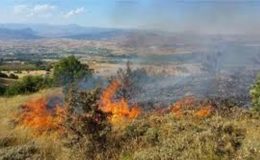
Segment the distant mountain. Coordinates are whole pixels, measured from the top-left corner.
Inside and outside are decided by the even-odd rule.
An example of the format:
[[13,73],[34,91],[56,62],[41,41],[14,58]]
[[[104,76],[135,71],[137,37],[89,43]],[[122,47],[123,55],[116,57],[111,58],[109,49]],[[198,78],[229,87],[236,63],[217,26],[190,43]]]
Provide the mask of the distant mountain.
[[103,40],[114,39],[119,37],[126,36],[130,33],[131,33],[131,31],[118,29],[109,29],[111,30],[105,29],[107,30],[99,30],[93,31],[89,33],[78,34],[66,36],[62,37],[64,38],[77,39],[92,40]]
[[120,29],[108,28],[89,27],[85,27],[73,24],[67,25],[59,25],[39,24],[19,24],[11,23],[9,24],[0,24],[0,28],[6,28],[16,30],[20,30],[26,28],[31,28],[35,34],[36,35],[41,37],[52,38],[64,38],[85,39],[97,39],[109,37],[116,35],[119,31],[123,32],[124,31]]
[[35,39],[40,37],[36,35],[35,34],[31,28],[17,29],[1,28],[0,26],[0,39]]

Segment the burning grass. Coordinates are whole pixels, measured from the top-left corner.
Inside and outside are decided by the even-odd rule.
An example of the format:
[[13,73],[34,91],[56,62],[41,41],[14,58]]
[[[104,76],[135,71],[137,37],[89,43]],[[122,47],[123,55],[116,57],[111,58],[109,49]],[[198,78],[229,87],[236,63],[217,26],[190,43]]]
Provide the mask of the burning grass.
[[[96,103],[98,92],[87,94],[70,95],[69,99],[74,97],[73,103],[65,102],[74,106],[83,103],[82,107],[88,110],[87,114],[82,114],[80,118],[75,118],[75,112],[65,112],[65,108],[56,103],[50,106],[48,97],[48,94],[44,95],[31,96],[23,99],[19,103],[15,103],[14,108],[4,114],[1,113],[1,120],[0,127],[7,131],[0,133],[0,158],[11,159],[80,159],[137,159],[166,159],[206,159],[251,159],[255,160],[260,159],[260,118],[259,113],[255,113],[248,110],[235,107],[227,109],[224,107],[216,110],[211,103],[200,101],[193,97],[186,97],[176,102],[171,106],[169,111],[161,113],[140,111],[139,107],[129,105],[126,99],[114,99],[117,90],[120,86],[120,82],[114,81],[99,95],[100,99],[100,103]],[[74,132],[70,135],[72,139],[68,146],[62,142],[68,140],[66,136],[61,136],[60,131],[67,132],[67,130],[61,130],[60,126],[67,126],[62,123],[69,123],[63,117],[69,113],[71,114],[72,119],[76,119],[76,123],[71,123],[70,127]],[[13,112],[18,110],[17,106],[22,106],[21,111],[18,117],[19,121],[17,126],[3,128],[3,121],[8,121],[12,120]],[[117,127],[110,131],[106,123],[107,118],[103,117],[103,121],[98,120],[98,115],[107,116],[110,123],[117,126],[123,125],[126,127]],[[2,99],[5,106],[10,106],[12,101]],[[34,134],[37,133],[47,133],[49,134]],[[78,145],[75,148],[73,144]],[[106,112],[104,114],[99,111]]]
[[27,103],[21,106],[22,111],[21,112],[19,116],[18,114],[19,120],[18,118],[18,123],[25,127],[27,127],[31,128],[40,133],[43,133],[49,131],[61,131],[63,127],[61,127],[64,122],[65,114],[65,108],[60,105],[62,104],[54,104],[56,105],[51,108],[52,107],[48,105],[48,100],[45,98],[38,98],[40,99],[32,100],[28,101]]
[[205,118],[213,114],[214,108],[209,102],[206,102],[199,100],[192,96],[187,96],[189,97],[185,97],[177,101],[170,107],[171,109],[171,111],[176,118],[180,118],[184,116],[184,115],[188,115],[192,117],[201,118]]
[[116,92],[120,86],[120,82],[115,80],[104,90],[101,96],[101,110],[108,113],[111,113],[111,115],[110,119],[113,124],[118,124],[123,123],[126,121],[131,120],[135,118],[139,115],[140,115],[141,111],[140,107],[136,106],[129,106],[128,101],[127,99],[122,98],[118,100],[114,100],[114,95],[115,97]]
[[[18,117],[17,122],[20,126],[30,128],[34,130],[36,134],[42,134],[50,131],[55,132],[57,131],[61,133],[63,132],[63,128],[67,114],[67,108],[58,103],[49,105],[50,97],[41,97],[36,99],[31,99],[21,106],[21,112],[16,116]],[[120,83],[118,81],[114,81],[106,88],[105,88],[101,95],[100,99],[101,103],[99,104],[99,108],[104,112],[109,114],[109,118],[110,122],[114,125],[122,125],[125,123],[129,122],[135,118],[140,115],[141,111],[140,107],[134,106],[129,106],[127,100],[123,98],[118,100],[114,100],[114,97],[118,88],[120,87]],[[78,119],[75,116],[74,119]]]
[[65,157],[63,152],[60,150],[62,149],[60,140],[57,137],[57,133],[51,133],[47,135],[37,136],[33,133],[31,128],[27,127],[23,127],[19,125],[15,126],[13,120],[17,118],[17,114],[16,113],[20,110],[20,106],[27,102],[31,99],[39,99],[43,97],[47,97],[53,95],[57,95],[61,94],[61,90],[58,88],[53,89],[43,90],[37,93],[30,95],[17,96],[9,98],[0,98],[0,159],[38,159],[63,159],[57,157]]

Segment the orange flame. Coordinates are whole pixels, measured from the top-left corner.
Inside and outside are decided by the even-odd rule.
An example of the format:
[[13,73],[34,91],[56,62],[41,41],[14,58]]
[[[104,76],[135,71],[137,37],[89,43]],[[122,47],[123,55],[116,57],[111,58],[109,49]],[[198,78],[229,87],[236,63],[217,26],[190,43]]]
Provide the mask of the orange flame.
[[211,114],[213,109],[212,108],[211,106],[208,106],[200,108],[200,110],[195,113],[195,116],[201,118],[207,117]]
[[101,96],[101,107],[102,111],[112,114],[110,118],[111,118],[111,122],[114,124],[117,124],[126,120],[131,120],[135,118],[139,115],[141,111],[139,107],[137,106],[129,106],[127,100],[123,98],[117,101],[113,101],[113,97],[120,86],[121,85],[119,81],[113,81],[103,92]]
[[196,99],[194,97],[190,96],[189,97],[185,97],[181,99],[174,103],[171,107],[172,108],[171,110],[175,117],[180,118],[183,114],[183,109],[186,108],[194,106],[194,105],[196,101]]
[[[171,106],[171,111],[176,118],[179,118],[183,116],[185,112],[185,115],[190,115],[194,116],[198,118],[205,118],[209,116],[213,111],[213,107],[209,104],[206,104],[206,106],[204,102],[204,105],[200,103],[197,103],[200,101],[197,101],[195,97],[184,97],[176,102],[176,103]],[[195,108],[199,108],[198,110]]]
[[64,107],[58,106],[60,105],[55,106],[52,110],[48,108],[47,101],[45,98],[39,98],[41,99],[33,100],[28,102],[24,105],[22,107],[22,112],[20,116],[19,117],[19,121],[22,125],[23,126],[32,128],[39,132],[43,133],[47,131],[55,130],[56,131],[61,130],[61,124],[63,123],[64,119],[65,111]]

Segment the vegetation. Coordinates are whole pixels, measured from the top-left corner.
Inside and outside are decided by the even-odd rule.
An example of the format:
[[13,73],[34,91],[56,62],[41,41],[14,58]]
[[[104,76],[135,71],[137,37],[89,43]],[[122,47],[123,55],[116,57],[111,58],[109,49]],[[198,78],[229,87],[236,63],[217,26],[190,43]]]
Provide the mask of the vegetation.
[[4,95],[6,90],[6,88],[1,86],[0,87],[0,95]]
[[54,67],[54,73],[53,73],[55,81],[56,82],[63,85],[70,84],[79,80],[87,77],[92,75],[92,70],[88,68],[90,67],[87,65],[81,64],[81,62],[73,56],[68,56],[70,57],[64,58],[57,63]]
[[[229,110],[221,109],[217,110],[210,116],[206,118],[197,118],[186,114],[182,117],[176,118],[172,113],[160,114],[153,112],[143,115],[131,122],[122,124],[120,127],[110,125],[106,119],[105,114],[101,113],[96,107],[96,98],[98,94],[98,90],[82,93],[71,92],[69,99],[65,101],[74,108],[84,107],[86,112],[91,116],[78,115],[79,117],[73,120],[71,118],[78,114],[76,110],[71,111],[65,125],[67,136],[62,136],[53,132],[40,135],[34,135],[32,129],[22,127],[18,125],[11,126],[10,124],[13,117],[13,113],[18,110],[18,106],[22,104],[27,100],[52,94],[58,91],[50,90],[31,95],[8,98],[2,98],[0,101],[0,127],[1,131],[0,136],[0,159],[59,159],[57,160],[82,159],[119,159],[123,160],[140,159],[146,160],[155,159],[160,159],[164,160],[169,159],[203,159],[207,160],[230,159],[249,159],[256,160],[260,158],[260,129],[259,125],[260,117],[258,113],[235,107]],[[93,121],[96,115],[103,115],[99,122]],[[89,131],[88,127],[92,128]],[[80,103],[77,103],[79,99]]]
[[[38,92],[30,95],[25,95],[6,98],[0,96],[0,131],[1,129],[0,136],[0,159],[12,159],[16,160],[27,159],[54,159],[53,155],[58,155],[63,156],[58,148],[61,148],[57,140],[57,136],[54,134],[37,138],[33,135],[31,130],[23,127],[18,126],[14,127],[11,122],[15,115],[15,114],[19,109],[18,107],[25,102],[31,99],[35,98],[39,98],[45,95],[45,96],[55,94],[60,94],[61,90],[57,88],[51,88],[53,89],[43,90]],[[58,158],[61,159],[63,158]]]
[[106,151],[108,149],[106,145],[108,140],[108,135],[111,130],[111,126],[108,121],[108,114],[103,112],[99,108],[98,102],[99,96],[99,89],[95,89],[90,91],[84,91],[78,92],[74,90],[70,90],[66,97],[67,112],[65,124],[65,132],[67,136],[65,146],[69,149],[73,150],[78,151],[77,153],[72,155],[73,159],[81,157],[81,159],[86,159],[83,157],[88,157],[88,159],[94,159],[98,156],[106,156],[103,155]]
[[[170,109],[162,112],[155,111],[143,112],[140,116],[129,121],[125,121],[115,124],[110,121],[113,113],[104,112],[100,107],[101,95],[100,97],[101,89],[94,89],[82,91],[69,87],[64,98],[64,105],[58,108],[63,110],[57,113],[57,106],[51,107],[40,104],[36,115],[42,114],[47,115],[47,119],[51,119],[55,115],[54,123],[58,121],[59,126],[59,130],[50,129],[40,133],[35,131],[35,128],[28,126],[22,125],[18,118],[25,103],[29,103],[27,99],[34,99],[62,94],[60,90],[54,89],[46,91],[41,91],[35,94],[5,98],[0,98],[0,159],[33,159],[64,160],[76,159],[77,160],[91,159],[104,160],[167,160],[174,159],[185,160],[189,159],[198,160],[224,160],[235,159],[242,160],[246,159],[251,160],[256,160],[260,159],[260,112],[253,112],[247,109],[237,107],[237,104],[229,100],[211,100],[204,103],[210,106],[210,112],[205,112],[208,116],[200,116],[205,114],[201,112],[196,116],[197,110],[189,104],[185,103],[173,113]],[[78,80],[91,75],[91,71],[87,66],[83,65],[74,57],[69,57],[59,62],[55,67],[54,72],[54,78],[60,82],[66,84],[77,82]],[[8,95],[14,95],[24,93],[32,93],[48,87],[53,86],[53,79],[48,77],[36,76],[28,76],[15,83],[4,92]],[[121,88],[118,92],[115,98],[122,97],[128,100],[134,92],[140,88],[136,82],[140,80],[139,75],[146,73],[142,71],[132,71],[128,63],[126,71],[120,70],[112,80],[116,79],[122,82]],[[256,109],[259,109],[260,85],[260,79],[258,79],[255,85],[252,86],[251,92],[253,103]],[[28,108],[23,112],[27,115],[31,108]],[[40,119],[36,116],[36,122],[39,123]],[[178,109],[183,109],[181,114],[175,114],[180,113]],[[126,113],[120,116],[128,117]],[[41,125],[47,124],[44,120]],[[205,104],[199,103],[202,107]],[[126,104],[121,99],[122,104]],[[59,71],[64,74],[59,74]]]
[[[84,65],[78,60],[73,56],[72,56],[62,59],[55,65],[53,73],[53,77],[48,75],[42,76],[38,76],[34,75],[26,76],[19,80],[11,83],[8,87],[4,86],[1,86],[0,91],[0,95],[12,96],[16,95],[23,94],[33,93],[45,88],[47,88],[55,86],[71,84],[81,79],[86,78],[87,78],[92,75],[92,71],[93,70],[89,69],[88,65]],[[0,72],[0,77],[5,78],[14,79],[18,79],[18,76],[12,73],[8,76],[7,74],[3,73]],[[38,61],[32,64],[36,65],[39,69],[39,67],[45,67],[45,69],[50,70],[50,68],[46,68],[44,63],[40,61],[38,63]]]
[[20,78],[18,76],[12,73],[8,76],[7,74],[0,72],[0,78],[5,78],[16,79]]
[[0,63],[0,70],[7,71],[18,71],[18,72],[23,70],[28,71],[40,70],[44,70],[49,71],[52,67],[52,63],[48,62],[38,61],[40,60],[35,60],[33,61],[30,60],[26,61],[17,62],[7,63],[3,63],[5,62]]
[[26,94],[36,92],[40,90],[41,89],[48,88],[52,86],[53,86],[53,81],[52,79],[48,77],[38,76],[27,76],[25,77],[24,77],[20,80],[15,82],[10,86],[6,89],[4,94],[8,96],[12,96],[22,94]]
[[11,71],[18,70],[16,71],[23,70],[27,70],[25,71],[33,70],[37,70],[40,68],[37,68],[37,66],[33,64],[4,64],[0,65],[0,70],[7,71]]
[[13,79],[17,79],[20,78],[16,75],[12,73],[9,75],[9,78]]
[[110,82],[115,80],[119,80],[122,83],[120,88],[117,94],[118,97],[122,97],[127,99],[131,101],[132,95],[142,91],[142,86],[140,86],[141,82],[147,80],[148,77],[146,71],[143,69],[139,69],[133,70],[130,62],[127,62],[126,67],[125,69],[121,68],[117,71],[116,75],[111,77],[110,80]]
[[0,72],[0,77],[3,78],[8,78],[8,75],[4,73]]
[[250,92],[251,97],[252,99],[252,103],[254,107],[254,108],[256,111],[260,111],[260,77],[258,77],[254,85],[252,85]]

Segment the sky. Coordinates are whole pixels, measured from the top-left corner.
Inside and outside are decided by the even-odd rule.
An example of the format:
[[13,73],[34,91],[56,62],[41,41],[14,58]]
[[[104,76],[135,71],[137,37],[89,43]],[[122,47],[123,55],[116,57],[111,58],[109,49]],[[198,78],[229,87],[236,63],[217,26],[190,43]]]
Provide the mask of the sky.
[[193,32],[214,33],[260,33],[260,0],[0,0],[0,23],[43,23],[59,25],[76,24],[84,26],[101,27],[151,29],[176,32],[182,32],[189,31]]

